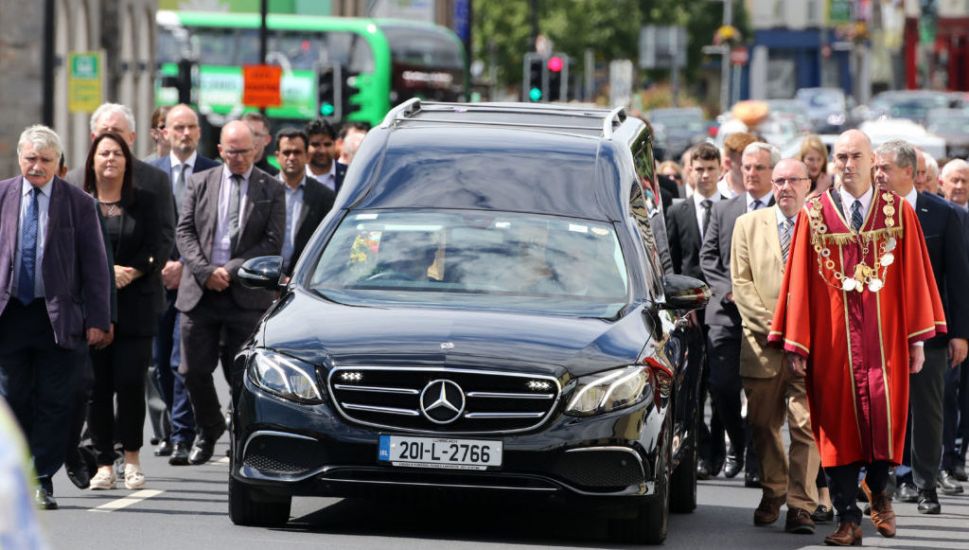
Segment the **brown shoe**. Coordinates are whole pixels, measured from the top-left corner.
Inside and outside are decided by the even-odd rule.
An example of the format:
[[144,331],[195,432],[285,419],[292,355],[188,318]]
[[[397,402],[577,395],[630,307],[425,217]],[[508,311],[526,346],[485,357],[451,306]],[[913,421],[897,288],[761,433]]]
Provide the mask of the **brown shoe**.
[[780,509],[786,500],[786,496],[770,497],[764,495],[759,505],[754,513],[754,522],[755,526],[765,526],[773,524],[778,520],[780,513]]
[[851,522],[840,522],[836,531],[824,538],[825,544],[831,546],[862,546],[862,531],[859,525]]
[[883,494],[878,495],[873,495],[873,500],[871,504],[871,520],[878,531],[882,536],[890,538],[896,536],[896,516],[892,507],[892,500],[890,496]]
[[815,523],[811,516],[811,513],[803,509],[794,508],[788,510],[785,525],[785,531],[789,533],[800,534],[813,534],[815,531]]

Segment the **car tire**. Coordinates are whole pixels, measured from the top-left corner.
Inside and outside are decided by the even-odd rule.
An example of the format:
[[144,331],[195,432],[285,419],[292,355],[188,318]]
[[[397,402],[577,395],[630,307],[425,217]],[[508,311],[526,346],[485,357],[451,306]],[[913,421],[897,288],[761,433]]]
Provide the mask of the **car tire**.
[[670,485],[670,511],[674,513],[692,513],[697,505],[697,471],[699,427],[699,415],[694,409],[689,445],[683,454],[681,461],[673,472]]
[[[659,463],[655,494],[638,503],[635,513],[632,518],[614,521],[612,525],[612,538],[617,542],[631,544],[659,545],[665,541],[668,531],[670,504],[671,456],[671,438],[672,428],[668,420],[665,427],[664,443],[659,449],[661,453]],[[673,414],[671,408],[667,415]]]
[[289,519],[292,497],[271,497],[256,489],[250,487],[230,476],[228,490],[230,519],[235,525],[251,526],[274,527],[285,525]]

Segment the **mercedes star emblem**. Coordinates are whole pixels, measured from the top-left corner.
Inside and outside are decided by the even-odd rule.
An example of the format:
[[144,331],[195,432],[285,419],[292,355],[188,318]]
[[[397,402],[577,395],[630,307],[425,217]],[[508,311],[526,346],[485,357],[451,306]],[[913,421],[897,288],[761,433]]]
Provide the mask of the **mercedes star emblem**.
[[443,379],[439,379],[430,382],[426,385],[420,396],[420,403],[422,412],[427,419],[437,424],[449,424],[460,418],[465,406],[465,395],[459,385],[452,381]]

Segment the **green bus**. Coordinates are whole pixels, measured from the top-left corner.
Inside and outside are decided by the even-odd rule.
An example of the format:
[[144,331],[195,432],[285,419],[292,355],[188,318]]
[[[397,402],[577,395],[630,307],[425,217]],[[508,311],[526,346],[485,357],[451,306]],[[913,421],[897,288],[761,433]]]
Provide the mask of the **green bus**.
[[[267,63],[280,65],[283,70],[281,93],[282,105],[265,110],[274,126],[299,125],[317,117],[334,114],[333,105],[320,105],[321,75],[339,75],[344,86],[341,120],[378,124],[393,106],[413,97],[439,101],[460,101],[466,98],[466,60],[463,45],[453,32],[441,26],[413,21],[281,14],[268,14]],[[242,65],[259,64],[259,37],[260,15],[252,14],[159,10],[157,14],[157,55],[156,105],[170,105],[178,102],[178,88],[165,85],[179,74],[179,61],[189,59],[195,63],[191,80],[193,102],[209,125],[217,127],[251,109],[242,105],[243,87]]]

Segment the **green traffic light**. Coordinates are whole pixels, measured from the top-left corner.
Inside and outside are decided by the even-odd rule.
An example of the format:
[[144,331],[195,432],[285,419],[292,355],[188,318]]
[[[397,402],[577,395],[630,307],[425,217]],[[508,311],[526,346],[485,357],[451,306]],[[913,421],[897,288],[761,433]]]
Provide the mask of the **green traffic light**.
[[529,92],[529,97],[531,101],[536,102],[542,99],[542,90],[536,87],[532,87]]
[[321,115],[326,116],[332,116],[335,112],[335,108],[333,104],[329,103],[323,103],[320,107],[320,111]]

